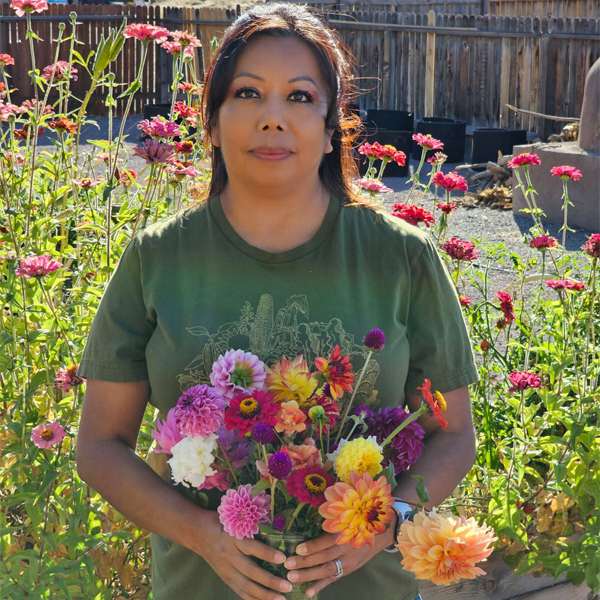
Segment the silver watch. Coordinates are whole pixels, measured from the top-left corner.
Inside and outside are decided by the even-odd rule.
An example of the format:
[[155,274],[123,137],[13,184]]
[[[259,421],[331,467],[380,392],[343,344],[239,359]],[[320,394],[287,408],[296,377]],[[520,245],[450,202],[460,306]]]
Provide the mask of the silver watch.
[[[411,506],[405,502],[398,498],[395,498],[395,501],[392,507],[396,513],[398,517],[395,534],[394,535],[394,540],[397,540],[402,522],[408,519],[412,510]],[[389,546],[383,549],[387,552],[398,552],[399,550],[394,542]]]

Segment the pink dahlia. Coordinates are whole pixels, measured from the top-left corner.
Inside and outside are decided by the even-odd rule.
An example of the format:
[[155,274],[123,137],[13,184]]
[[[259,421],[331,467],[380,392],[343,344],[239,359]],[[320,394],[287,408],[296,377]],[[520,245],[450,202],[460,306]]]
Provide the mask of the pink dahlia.
[[325,490],[336,482],[334,477],[320,466],[312,465],[293,471],[286,481],[286,486],[288,493],[296,498],[299,502],[309,504],[316,508],[325,502]]
[[53,81],[54,83],[68,80],[70,78],[77,82],[78,76],[77,77],[78,69],[75,68],[66,61],[57,61],[57,62],[44,68],[41,76],[48,82]]
[[452,259],[463,261],[470,261],[476,259],[479,253],[475,248],[475,244],[471,242],[452,237],[449,241],[445,242],[441,247]]
[[31,256],[23,258],[20,262],[20,266],[14,271],[17,277],[23,276],[27,279],[34,277],[40,277],[52,273],[64,265],[55,259],[49,254],[45,254],[40,256]]
[[15,64],[14,58],[11,55],[7,54],[0,54],[0,67],[2,67],[11,66]]
[[34,12],[41,13],[49,8],[46,0],[13,0],[10,6],[15,12],[18,17],[23,17],[26,13],[30,13]]
[[465,178],[455,172],[451,172],[447,174],[438,171],[433,177],[433,183],[448,191],[452,191],[456,190],[463,191],[467,191],[468,187]]
[[147,24],[134,23],[126,27],[123,33],[125,38],[134,38],[144,43],[148,43],[153,40],[160,44],[168,39],[170,32],[165,28]]
[[259,523],[267,523],[269,519],[269,501],[264,490],[254,497],[251,490],[251,483],[234,489],[229,489],[223,497],[218,508],[219,518],[226,532],[237,539],[252,538],[259,532]]
[[573,281],[565,280],[546,280],[546,286],[550,287],[556,290],[561,291],[566,289],[568,290],[581,291],[585,289],[586,285],[582,282]]
[[510,294],[499,290],[496,294],[497,298],[501,303],[500,308],[504,313],[505,322],[510,323],[514,321],[516,317],[514,310],[513,300]]
[[63,392],[68,392],[72,388],[81,385],[84,381],[84,379],[76,375],[78,365],[72,365],[66,368],[62,367],[59,368],[54,381],[54,387],[61,387]]
[[197,436],[206,437],[215,432],[224,423],[224,412],[226,405],[220,393],[213,387],[204,384],[195,386],[185,391],[178,400],[174,411],[176,421],[184,435],[192,437]]
[[427,211],[427,210],[413,204],[395,203],[392,210],[393,210],[392,215],[405,221],[414,226],[418,226],[420,223],[424,223],[427,228],[429,228],[430,224],[435,224],[435,219],[431,212]]
[[541,161],[537,154],[533,154],[523,153],[510,160],[507,164],[508,168],[512,169],[520,167],[526,167],[530,165],[541,165]]
[[143,146],[134,148],[133,153],[143,159],[149,164],[156,163],[165,163],[172,162],[174,152],[172,147],[167,144],[163,143],[159,140],[153,139],[146,139]]
[[557,239],[548,235],[545,235],[533,238],[530,243],[530,247],[536,248],[541,251],[556,247],[558,242]]
[[157,419],[156,424],[156,429],[151,432],[153,437],[159,445],[161,449],[155,448],[153,452],[171,454],[171,448],[179,442],[185,437],[178,424],[175,415],[175,406],[168,411],[166,420]]
[[417,144],[426,150],[443,150],[444,144],[439,140],[433,137],[429,134],[425,135],[421,133],[417,133],[412,136],[412,139],[417,142]]
[[249,392],[262,389],[266,378],[265,365],[259,358],[251,353],[240,350],[228,350],[224,355],[220,355],[217,360],[213,363],[210,378],[211,383],[222,395],[226,399],[231,399],[235,395],[242,392]]
[[556,166],[551,168],[551,174],[564,180],[568,180],[577,181],[582,177],[582,173],[577,168],[570,166]]
[[259,423],[264,423],[272,427],[276,425],[277,421],[276,416],[279,410],[279,406],[273,402],[273,398],[271,394],[257,390],[254,390],[251,395],[245,394],[236,395],[230,402],[230,406],[225,409],[224,417],[227,430],[237,430],[240,435],[245,435],[251,432],[255,425]]
[[384,193],[391,192],[394,190],[384,185],[380,180],[364,178],[361,178],[354,181],[360,187],[368,191],[376,193]]
[[38,425],[32,432],[31,439],[38,448],[49,449],[53,446],[61,442],[66,435],[64,427],[59,422],[50,422],[52,423]]
[[447,202],[449,203],[440,203],[436,204],[437,208],[447,215],[451,214],[453,211],[457,209],[457,205],[456,204],[452,202]]
[[509,392],[513,392],[517,390],[523,390],[531,388],[541,388],[541,381],[539,377],[532,373],[524,371],[522,372],[514,372],[508,375],[510,381],[513,386],[509,390]]
[[600,258],[600,234],[592,234],[586,242],[581,248],[588,255],[593,258]]
[[178,123],[168,121],[160,117],[156,117],[150,121],[146,119],[142,120],[137,126],[137,128],[143,131],[147,135],[153,138],[168,138],[180,136],[181,132]]

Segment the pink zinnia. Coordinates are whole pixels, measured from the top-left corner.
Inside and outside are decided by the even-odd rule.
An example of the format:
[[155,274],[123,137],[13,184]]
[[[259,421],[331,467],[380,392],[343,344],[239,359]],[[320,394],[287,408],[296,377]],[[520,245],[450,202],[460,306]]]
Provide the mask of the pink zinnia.
[[167,138],[180,136],[181,132],[178,123],[167,121],[159,116],[150,121],[146,119],[141,121],[137,126],[137,128],[143,131],[147,135],[153,138]]
[[9,103],[0,105],[0,121],[4,122],[8,122],[8,117],[11,115],[15,115],[19,114],[19,106]]
[[427,159],[427,162],[437,166],[444,164],[448,158],[447,155],[442,152],[436,152],[434,155]]
[[61,442],[66,435],[64,427],[59,422],[50,422],[52,423],[38,425],[32,432],[31,439],[38,448],[49,449],[53,446]]
[[533,154],[523,153],[510,160],[507,164],[508,168],[513,169],[519,167],[525,167],[531,165],[541,165],[541,161],[537,154]]
[[393,192],[393,189],[389,188],[379,180],[363,178],[361,178],[354,181],[360,187],[368,191],[379,193]]
[[522,372],[514,372],[508,375],[510,381],[513,386],[509,390],[509,392],[513,392],[517,390],[523,390],[531,388],[541,388],[541,381],[539,377],[532,373],[524,371]]
[[506,322],[510,323],[514,321],[516,316],[514,312],[514,308],[513,301],[511,295],[506,292],[498,291],[496,294],[498,300],[500,300],[501,304],[500,308],[504,313]]
[[548,249],[556,247],[558,242],[557,239],[548,235],[545,235],[533,238],[530,243],[530,247],[539,249],[540,251],[544,251]]
[[296,498],[299,502],[309,504],[315,509],[325,502],[325,490],[334,484],[335,480],[333,476],[318,465],[312,465],[293,471],[286,481],[286,487],[289,494]]
[[123,33],[125,38],[134,38],[144,43],[148,43],[153,40],[160,44],[169,38],[170,33],[166,28],[145,24],[134,23],[126,27]]
[[78,179],[74,178],[72,180],[74,184],[78,187],[82,189],[87,190],[91,189],[100,185],[104,182],[102,181],[95,181],[89,178]]
[[465,178],[455,172],[451,172],[446,175],[439,170],[433,177],[433,183],[448,191],[458,190],[461,191],[467,191],[468,187]]
[[264,423],[272,427],[276,425],[279,406],[273,402],[271,394],[257,390],[253,390],[252,395],[245,394],[241,394],[234,397],[231,401],[229,407],[225,409],[224,417],[227,430],[237,430],[240,435],[245,435],[251,432],[255,425],[259,423]]
[[15,62],[12,56],[8,54],[0,54],[0,67],[10,66],[15,64]]
[[412,139],[417,142],[418,145],[427,150],[443,150],[444,145],[441,141],[433,137],[429,134],[425,135],[421,133],[417,133],[412,136]]
[[172,174],[180,178],[187,176],[193,178],[198,177],[198,173],[193,166],[185,166],[181,163],[173,163],[164,167],[165,172]]
[[135,170],[131,169],[125,169],[117,171],[117,175],[119,183],[122,187],[126,188],[130,187],[133,182],[138,179],[138,174]]
[[266,378],[264,363],[254,354],[240,350],[228,350],[224,355],[220,355],[213,364],[210,376],[210,382],[222,395],[226,399],[231,399],[234,395],[244,392],[249,392],[262,389]]
[[462,307],[465,307],[470,308],[472,305],[472,300],[470,297],[464,296],[459,296],[459,301]]
[[579,291],[585,290],[586,286],[584,283],[575,281],[563,280],[548,280],[545,285],[554,289],[561,291],[566,289],[570,290]]
[[413,204],[395,203],[392,209],[392,215],[405,221],[412,225],[417,226],[421,223],[424,223],[428,229],[431,224],[435,224],[435,219],[432,214],[432,213],[420,207]]
[[439,209],[447,215],[451,214],[453,211],[457,209],[457,205],[452,202],[448,202],[450,203],[440,203],[436,205],[438,209]]
[[48,5],[46,0],[13,0],[10,6],[15,12],[18,17],[22,17],[25,16],[25,13],[30,13],[35,12],[40,13],[48,9]]
[[253,496],[250,484],[240,486],[237,490],[229,489],[223,497],[217,510],[219,514],[219,519],[225,531],[230,535],[238,539],[253,538],[259,531],[259,523],[269,523],[269,500],[264,490]]
[[66,61],[58,61],[51,65],[47,66],[43,69],[42,78],[49,82],[52,80],[54,83],[64,81],[70,78],[77,82],[78,76],[77,77],[78,69],[75,68]]
[[189,32],[185,31],[177,31],[170,32],[170,36],[171,36],[175,42],[181,44],[182,47],[201,47],[201,43],[199,39],[193,34]]
[[55,376],[54,387],[61,387],[63,392],[68,392],[72,388],[81,385],[84,381],[84,379],[76,375],[78,365],[72,365],[66,368],[60,367]]
[[[18,113],[22,114],[29,111],[35,112],[35,108],[39,102],[34,99],[28,100],[23,101],[18,109]],[[55,112],[52,106],[43,104],[43,100],[40,100],[39,104],[42,104],[44,108],[43,111],[43,115],[52,114]]]
[[15,273],[17,277],[23,276],[27,279],[34,277],[40,277],[52,273],[64,265],[55,259],[49,254],[45,254],[40,256],[32,256],[23,258],[20,262],[20,267],[16,268]]
[[206,437],[215,432],[224,423],[224,412],[226,405],[221,395],[215,388],[203,384],[194,386],[184,392],[178,400],[174,410],[175,418],[183,434],[190,437],[198,436]]
[[185,437],[180,428],[176,420],[174,407],[167,412],[167,419],[163,421],[159,417],[156,422],[156,429],[151,432],[153,437],[160,446],[160,449],[155,447],[153,452],[171,454],[171,448],[179,442]]
[[592,234],[586,242],[581,248],[583,250],[592,258],[600,258],[600,234]]
[[441,247],[452,259],[463,261],[470,261],[476,259],[479,253],[475,248],[475,243],[452,237],[449,241],[445,242]]
[[156,163],[163,163],[172,162],[174,152],[172,147],[167,144],[163,143],[159,140],[153,139],[146,139],[144,145],[144,146],[134,148],[133,153],[143,159],[149,164]]
[[551,175],[559,177],[565,180],[570,179],[573,181],[577,181],[582,177],[582,173],[577,168],[570,166],[556,166],[551,168]]

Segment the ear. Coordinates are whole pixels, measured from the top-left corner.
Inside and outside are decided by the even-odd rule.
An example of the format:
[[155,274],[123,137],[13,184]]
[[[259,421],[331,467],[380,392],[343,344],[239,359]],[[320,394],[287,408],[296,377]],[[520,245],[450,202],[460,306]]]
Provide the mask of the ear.
[[326,136],[327,140],[326,141],[326,145],[324,153],[325,154],[331,153],[333,150],[333,145],[332,147],[331,140],[334,132],[335,131],[331,130],[332,131],[326,130]]
[[220,137],[218,123],[216,121],[211,129],[211,131],[210,138],[211,136],[212,145],[215,147],[220,147]]

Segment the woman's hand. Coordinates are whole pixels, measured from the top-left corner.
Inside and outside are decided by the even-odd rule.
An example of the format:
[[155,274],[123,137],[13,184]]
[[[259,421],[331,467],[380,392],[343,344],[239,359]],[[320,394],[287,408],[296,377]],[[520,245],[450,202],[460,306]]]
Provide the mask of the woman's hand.
[[386,547],[392,545],[394,534],[396,517],[390,527],[383,533],[375,537],[374,546],[365,545],[359,549],[353,549],[351,545],[336,545],[337,534],[326,534],[297,546],[297,555],[287,559],[284,566],[289,569],[288,579],[293,582],[303,582],[310,581],[315,582],[307,589],[306,594],[309,599],[328,585],[336,581],[335,574],[337,570],[334,560],[338,559],[341,563],[344,576],[356,570],[365,564]]
[[197,553],[202,556],[225,583],[229,586],[244,600],[285,600],[280,592],[289,592],[293,586],[287,581],[276,576],[263,569],[250,557],[253,556],[277,564],[282,564],[286,558],[284,554],[256,540],[247,538],[239,540],[225,532],[218,518],[218,513],[206,510],[202,520],[202,538],[198,543]]

